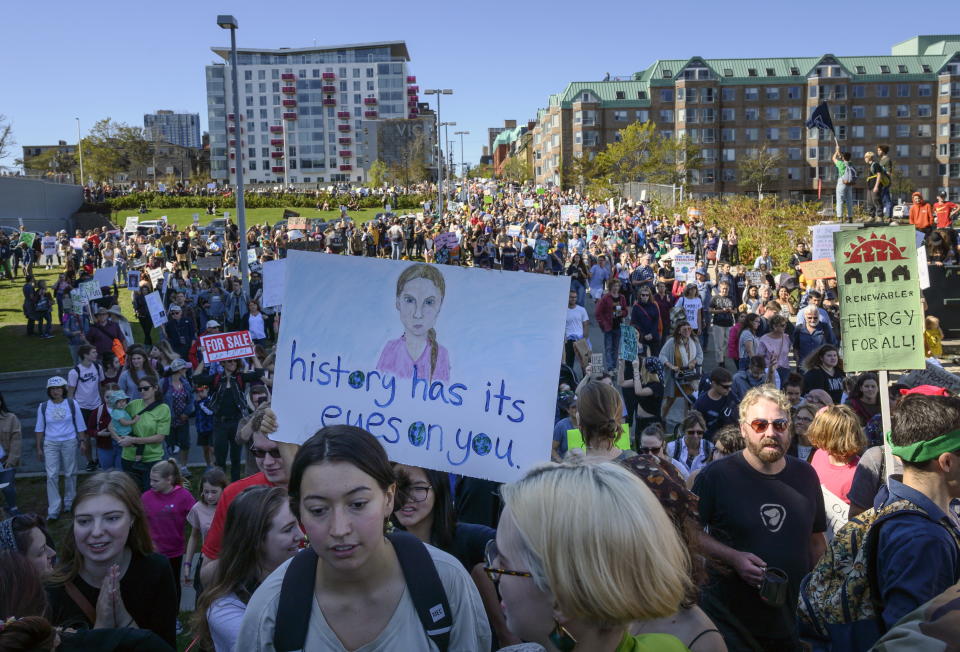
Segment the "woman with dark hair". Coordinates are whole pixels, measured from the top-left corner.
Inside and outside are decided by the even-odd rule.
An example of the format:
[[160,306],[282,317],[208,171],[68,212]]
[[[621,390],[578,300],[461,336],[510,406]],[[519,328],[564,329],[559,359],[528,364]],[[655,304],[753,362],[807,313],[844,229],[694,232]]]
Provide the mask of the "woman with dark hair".
[[830,397],[834,404],[840,404],[843,394],[843,386],[844,374],[842,363],[839,358],[838,350],[835,346],[827,344],[819,347],[809,354],[802,362],[802,368],[805,372],[803,379],[804,393],[819,389],[825,391]]
[[[384,536],[387,521],[393,513],[398,479],[378,438],[354,426],[338,425],[323,428],[301,446],[292,464],[289,486],[291,507],[312,544],[302,561],[297,557],[298,566],[313,567],[313,605],[307,615],[308,623],[302,649],[363,649],[373,651],[434,649],[409,592],[396,548],[399,535]],[[463,565],[448,553],[427,546],[451,610],[452,624],[449,634],[450,650],[490,650],[491,638],[481,600]],[[277,624],[281,587],[292,562],[286,562],[261,584],[248,604],[238,640],[243,640],[245,651],[273,650]]]
[[137,628],[153,631],[170,645],[175,645],[175,622],[178,610],[173,572],[166,558],[154,552],[139,489],[126,473],[116,471],[96,473],[80,486],[74,506],[72,536],[66,536],[62,545],[60,562],[48,582],[51,622],[57,625],[79,629],[94,628]]
[[53,569],[53,564],[56,554],[50,545],[52,541],[43,518],[34,512],[15,516],[0,521],[0,550],[11,550],[24,556],[29,563],[33,566],[38,576],[42,578],[49,576]]
[[121,390],[130,397],[135,397],[139,396],[138,381],[150,376],[154,383],[158,382],[156,372],[149,360],[147,352],[142,345],[134,345],[127,350],[125,365],[118,382]]
[[147,491],[150,485],[149,479],[151,467],[164,457],[164,441],[170,431],[171,423],[171,415],[169,407],[164,401],[156,376],[146,376],[138,382],[138,393],[132,396],[138,397],[128,403],[126,410],[130,417],[140,417],[133,425],[131,435],[118,438],[117,443],[122,447],[121,462],[122,469],[138,482],[142,492]]
[[571,285],[570,290],[577,293],[577,304],[581,306],[585,305],[586,288],[589,277],[589,272],[581,254],[576,252],[572,257],[566,271],[566,275],[570,277],[571,281]]
[[0,650],[7,652],[33,652],[54,650],[58,643],[55,629],[51,625],[43,616],[48,605],[41,581],[27,560],[18,551],[0,549],[0,601]]
[[738,345],[738,370],[744,371],[748,370],[750,358],[758,354],[759,350],[759,339],[757,335],[761,323],[761,319],[759,315],[752,311],[745,316],[744,325],[739,334]]
[[674,328],[672,337],[666,341],[660,352],[659,357],[667,371],[664,395],[665,399],[662,412],[663,420],[667,420],[674,402],[684,393],[691,396],[696,387],[698,378],[697,369],[703,362],[703,352],[698,338],[692,336],[692,329],[689,323],[681,320]]
[[520,642],[506,627],[495,588],[483,571],[485,546],[497,535],[495,529],[483,525],[457,522],[450,486],[448,473],[413,466],[397,465],[399,508],[395,510],[391,520],[398,527],[409,532],[425,543],[432,545],[456,557],[470,574],[479,591],[498,642],[500,646]]
[[21,457],[22,443],[21,425],[18,417],[7,406],[4,396],[0,392],[0,479],[0,484],[7,483],[1,490],[5,498],[8,512],[13,515],[19,513],[16,502],[15,470],[19,465]]
[[865,372],[857,376],[848,397],[846,404],[850,406],[856,414],[862,427],[866,427],[872,418],[881,413],[878,378],[874,372]]
[[303,536],[290,509],[286,492],[280,487],[255,486],[245,489],[230,505],[227,512],[221,556],[211,583],[202,593],[194,616],[194,630],[204,649],[212,648],[219,652],[230,652],[236,644],[241,622],[251,597],[261,582],[281,564],[294,555],[300,547]]

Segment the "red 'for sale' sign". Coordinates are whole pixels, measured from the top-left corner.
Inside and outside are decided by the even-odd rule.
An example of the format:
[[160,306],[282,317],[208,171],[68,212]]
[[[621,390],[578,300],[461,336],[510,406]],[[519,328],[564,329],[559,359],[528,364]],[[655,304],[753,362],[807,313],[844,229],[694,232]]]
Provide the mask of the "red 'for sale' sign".
[[199,341],[203,348],[204,358],[206,363],[216,362],[247,357],[254,355],[254,344],[249,332],[245,330],[225,333],[202,335]]

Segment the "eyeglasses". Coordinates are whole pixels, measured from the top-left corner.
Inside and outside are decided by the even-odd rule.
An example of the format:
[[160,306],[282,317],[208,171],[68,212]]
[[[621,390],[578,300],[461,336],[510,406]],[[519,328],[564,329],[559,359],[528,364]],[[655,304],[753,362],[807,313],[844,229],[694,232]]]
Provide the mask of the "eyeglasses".
[[724,389],[729,390],[732,388],[732,383],[725,384],[721,383],[718,383],[718,386]]
[[483,569],[486,574],[493,584],[499,589],[498,585],[502,575],[506,575],[518,577],[533,578],[532,574],[528,572],[504,569],[494,567],[494,562],[499,556],[495,540],[491,539],[486,544],[484,556],[487,565]]
[[693,429],[695,430],[687,430],[686,433],[688,435],[693,435],[702,436],[706,433],[705,432],[704,430],[699,430]]
[[419,503],[425,501],[432,487],[426,486],[413,486],[408,489],[407,496],[409,502]]
[[279,448],[274,448],[267,450],[251,446],[248,451],[258,459],[264,459],[268,455],[275,459],[281,459],[281,453]]
[[786,432],[789,422],[787,419],[778,419],[771,421],[764,419],[756,419],[750,422],[750,425],[757,434],[765,433],[772,424],[774,431],[781,433]]
[[657,455],[661,452],[662,446],[650,447],[646,447],[640,446],[642,447],[638,447],[638,453],[643,454],[650,454]]
[[144,392],[150,390],[154,389],[153,388],[152,386],[140,386],[138,388],[140,392]]

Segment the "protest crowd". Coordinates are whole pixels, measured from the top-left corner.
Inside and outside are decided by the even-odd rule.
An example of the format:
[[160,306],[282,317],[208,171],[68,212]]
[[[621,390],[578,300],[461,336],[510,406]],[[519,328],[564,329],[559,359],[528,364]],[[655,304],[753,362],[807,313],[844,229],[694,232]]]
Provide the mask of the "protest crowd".
[[[789,258],[740,249],[742,233],[704,223],[697,214],[661,215],[644,202],[590,200],[577,192],[466,182],[437,218],[435,204],[411,215],[389,209],[392,193],[383,192],[384,213],[362,224],[343,214],[327,222],[289,213],[280,223],[251,225],[244,234],[230,218],[223,230],[128,225],[12,241],[0,234],[0,274],[21,286],[29,339],[65,338],[74,364],[66,375],[48,378],[33,437],[46,470],[47,514],[19,511],[15,475],[25,434],[0,395],[0,460],[9,480],[0,528],[0,650],[170,650],[187,634],[191,650],[412,650],[493,651],[948,650],[960,641],[960,399],[945,386],[887,383],[874,371],[844,372],[839,279],[811,272],[811,239],[799,233]],[[570,277],[551,450],[515,482],[502,483],[391,462],[379,438],[353,425],[327,425],[298,447],[271,439],[284,425],[272,408],[277,340],[284,324],[268,270],[294,250],[478,268]],[[960,251],[953,223],[959,207],[943,200],[909,213],[931,264],[956,264]],[[932,367],[945,364],[938,315],[924,314],[924,357]],[[207,336],[247,332],[248,356],[217,359]],[[32,276],[39,266],[62,271],[52,288]],[[55,542],[47,523],[69,518],[68,535]],[[189,619],[180,614],[184,587],[197,595]],[[882,426],[883,393],[891,401],[890,433]],[[204,465],[188,466],[190,448],[201,449]],[[241,256],[250,269],[249,292],[240,281]],[[135,332],[121,307],[130,305],[142,330]],[[886,468],[884,444],[891,446],[895,468]],[[94,200],[120,191],[100,187]]]

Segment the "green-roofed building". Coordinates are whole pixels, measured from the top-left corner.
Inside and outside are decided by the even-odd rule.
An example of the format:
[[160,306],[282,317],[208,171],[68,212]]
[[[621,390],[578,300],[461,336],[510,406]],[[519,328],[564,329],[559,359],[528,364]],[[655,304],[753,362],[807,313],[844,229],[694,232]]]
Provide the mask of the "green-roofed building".
[[[960,36],[956,35],[919,35],[893,46],[890,55],[846,56],[828,53],[817,56],[737,59],[707,59],[696,56],[686,59],[660,60],[627,78],[570,82],[562,92],[549,96],[547,106],[539,110],[529,135],[536,183],[558,185],[574,157],[593,156],[618,138],[618,132],[631,123],[652,121],[663,135],[688,138],[702,147],[703,165],[690,173],[688,191],[705,196],[750,192],[752,188],[740,183],[739,165],[765,146],[781,157],[770,191],[791,198],[816,198],[819,185],[829,198],[838,179],[830,159],[834,149],[833,135],[804,127],[811,112],[821,101],[828,101],[841,148],[851,152],[855,165],[864,170],[864,154],[888,144],[894,164],[896,193],[919,190],[930,200],[939,189],[946,189],[953,199],[960,199]],[[856,199],[864,199],[864,181],[855,190]]]

